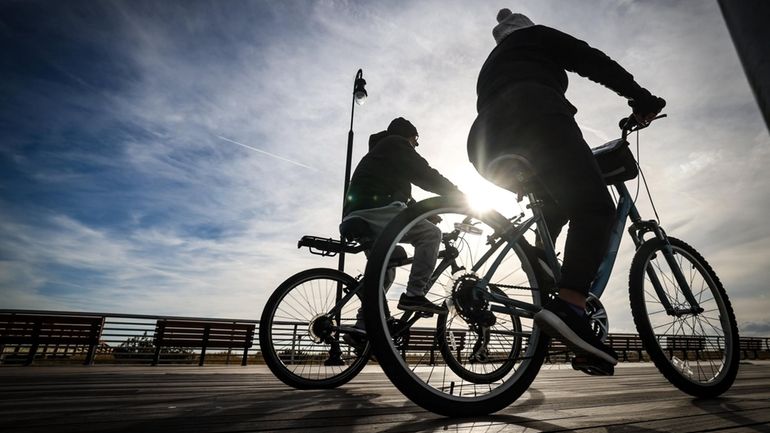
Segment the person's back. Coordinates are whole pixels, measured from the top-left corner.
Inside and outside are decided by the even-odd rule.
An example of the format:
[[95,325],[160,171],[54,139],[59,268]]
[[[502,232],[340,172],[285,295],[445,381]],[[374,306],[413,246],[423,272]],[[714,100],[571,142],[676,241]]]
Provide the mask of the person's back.
[[560,296],[535,316],[535,321],[552,337],[560,338],[577,353],[585,354],[599,360],[597,364],[617,364],[617,355],[593,334],[584,310],[587,295],[607,246],[615,209],[595,159],[574,119],[577,110],[564,96],[568,84],[567,71],[575,72],[601,84],[628,98],[639,120],[643,122],[659,111],[665,103],[634,81],[633,76],[602,52],[567,34],[549,27],[535,24],[525,16],[503,8],[498,15],[498,24],[492,32],[498,45],[489,55],[480,72],[477,86],[477,117],[470,131],[468,142],[468,158],[482,175],[488,175],[487,170],[497,159],[512,155],[525,158],[534,169],[543,187],[543,211],[550,234],[554,240],[568,220],[570,227],[566,241],[560,281],[555,282]]
[[[638,105],[641,112],[657,110],[658,99],[636,83],[632,75],[601,51],[590,46],[585,42],[553,28],[532,23],[527,17],[502,9],[499,18],[503,18],[493,33],[498,43],[489,55],[481,69],[477,82],[477,110],[480,115],[486,111],[497,112],[504,110],[508,115],[498,117],[488,129],[500,131],[513,116],[523,122],[540,120],[545,116],[574,116],[578,110],[564,97],[569,83],[567,71],[577,73],[607,87]],[[468,140],[468,150],[470,161],[482,171],[497,152],[514,146],[518,147],[530,144],[522,141],[527,136],[514,132],[501,137],[487,137],[483,140]]]
[[343,213],[345,216],[355,211],[386,206],[394,202],[408,203],[411,198],[411,184],[417,185],[425,190],[442,193],[453,193],[457,191],[456,186],[431,167],[426,160],[419,155],[406,137],[382,131],[370,137],[369,151],[358,164],[352,176],[345,202]]

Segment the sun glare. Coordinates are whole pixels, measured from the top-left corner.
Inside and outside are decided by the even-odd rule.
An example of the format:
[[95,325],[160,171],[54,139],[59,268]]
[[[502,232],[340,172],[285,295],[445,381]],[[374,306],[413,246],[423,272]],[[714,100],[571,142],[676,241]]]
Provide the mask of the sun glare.
[[469,204],[476,210],[481,211],[493,209],[506,215],[510,215],[518,209],[516,201],[516,194],[498,187],[478,176],[469,176],[464,179],[459,186],[462,191],[467,195]]

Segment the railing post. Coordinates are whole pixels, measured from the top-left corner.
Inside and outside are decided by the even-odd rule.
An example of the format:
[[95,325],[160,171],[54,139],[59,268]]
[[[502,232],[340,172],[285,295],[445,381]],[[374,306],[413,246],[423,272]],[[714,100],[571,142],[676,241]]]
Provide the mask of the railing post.
[[206,352],[206,348],[208,341],[210,333],[210,325],[207,325],[204,329],[203,341],[199,364],[199,366],[203,366]]
[[155,366],[159,364],[160,355],[165,331],[165,321],[160,319],[157,323],[156,332],[156,340],[155,338],[156,349],[153,360],[152,365]]
[[241,366],[247,366],[248,351],[252,344],[254,336],[254,327],[249,327],[247,331],[246,336],[242,361]]
[[33,363],[34,357],[39,345],[39,339],[41,331],[42,324],[40,320],[36,321],[38,322],[34,322],[34,328],[32,340],[33,340],[28,354],[28,358],[25,364],[27,367]]
[[298,324],[295,324],[293,328],[292,341],[291,351],[290,358],[290,362],[293,366],[294,362],[294,358],[296,343]]

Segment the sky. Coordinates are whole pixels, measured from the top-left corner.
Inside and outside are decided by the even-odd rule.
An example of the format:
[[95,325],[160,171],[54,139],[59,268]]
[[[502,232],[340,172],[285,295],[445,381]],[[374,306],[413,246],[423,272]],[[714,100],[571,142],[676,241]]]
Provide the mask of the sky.
[[[561,29],[604,51],[631,72],[640,84],[666,99],[668,116],[640,134],[640,160],[666,232],[695,246],[715,268],[732,301],[742,334],[770,336],[770,223],[770,140],[716,3],[704,0],[662,1],[333,1],[5,1],[0,2],[0,265],[0,308],[176,315],[257,319],[271,290],[292,274],[311,267],[336,267],[336,259],[317,257],[295,247],[301,235],[336,236],[339,223],[353,80],[362,67],[370,98],[355,110],[353,164],[365,154],[367,138],[401,115],[419,128],[421,155],[471,196],[493,202],[503,213],[515,212],[514,196],[482,180],[468,162],[464,144],[475,115],[475,84],[480,67],[495,44],[491,32],[501,6],[527,14],[534,22]],[[600,85],[571,73],[567,98],[580,109],[576,117],[588,143],[594,147],[618,136],[617,121],[630,112],[625,100]],[[626,238],[603,301],[610,312],[610,326],[616,331],[633,331],[626,288],[633,247]],[[361,257],[350,257],[347,271],[355,276],[365,267]],[[644,217],[653,218],[647,198],[641,193],[638,205]],[[417,189],[416,198],[431,196]]]

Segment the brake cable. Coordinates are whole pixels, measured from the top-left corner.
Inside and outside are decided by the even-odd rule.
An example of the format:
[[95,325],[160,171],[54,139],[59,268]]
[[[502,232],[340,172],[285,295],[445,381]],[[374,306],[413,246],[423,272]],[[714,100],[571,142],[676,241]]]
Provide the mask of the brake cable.
[[[639,161],[640,157],[640,148],[639,129],[636,132],[636,149],[637,147],[636,163],[639,170],[640,176],[645,187],[647,194],[658,224],[661,225],[661,220],[658,213],[652,196],[645,176],[643,170]],[[634,200],[634,205],[636,203],[640,189],[640,183],[638,180],[636,194]]]

